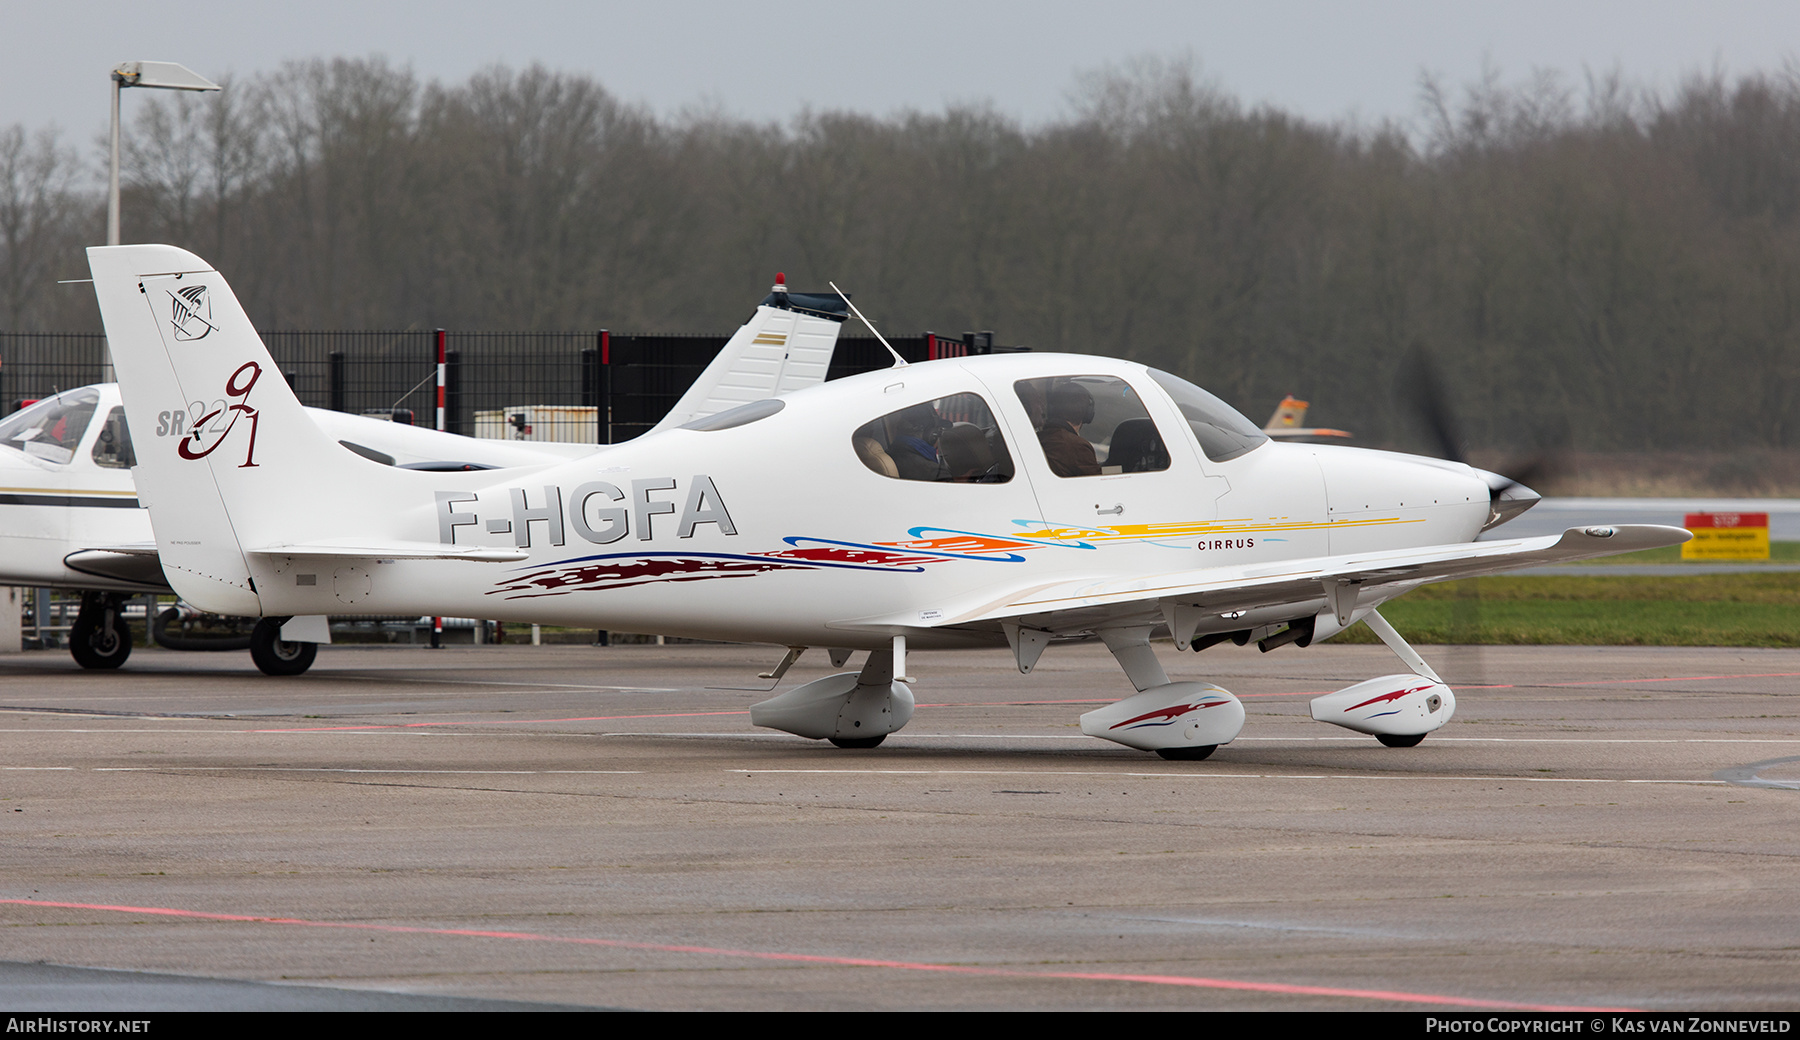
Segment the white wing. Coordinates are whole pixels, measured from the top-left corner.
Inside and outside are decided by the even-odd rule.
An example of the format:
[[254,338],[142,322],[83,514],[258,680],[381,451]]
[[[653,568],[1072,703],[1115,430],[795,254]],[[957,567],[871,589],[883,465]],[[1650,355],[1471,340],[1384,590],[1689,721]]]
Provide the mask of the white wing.
[[[899,632],[924,628],[999,631],[1003,625],[1016,625],[1056,635],[1072,635],[1169,619],[1182,644],[1193,631],[1225,631],[1320,613],[1329,607],[1347,626],[1350,616],[1422,584],[1681,544],[1693,537],[1684,529],[1650,525],[1571,528],[1559,536],[1446,545],[1144,575],[1067,581],[994,591],[972,601],[936,607],[926,621],[918,613],[855,619],[833,627]],[[1257,616],[1222,618],[1239,612]]]

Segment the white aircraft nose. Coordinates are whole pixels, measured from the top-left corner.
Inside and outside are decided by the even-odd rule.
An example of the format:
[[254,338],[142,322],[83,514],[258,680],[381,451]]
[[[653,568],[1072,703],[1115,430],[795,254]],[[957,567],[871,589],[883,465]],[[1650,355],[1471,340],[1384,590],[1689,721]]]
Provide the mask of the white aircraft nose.
[[1481,529],[1486,531],[1507,521],[1529,509],[1541,500],[1541,496],[1529,487],[1501,474],[1477,469],[1476,471],[1488,486],[1490,493],[1490,516]]

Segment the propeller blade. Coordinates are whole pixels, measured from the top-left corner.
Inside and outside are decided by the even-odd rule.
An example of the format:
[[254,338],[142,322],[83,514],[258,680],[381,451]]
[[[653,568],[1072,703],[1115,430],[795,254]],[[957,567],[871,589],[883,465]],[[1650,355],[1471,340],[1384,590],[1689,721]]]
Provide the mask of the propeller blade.
[[1414,341],[1406,350],[1397,382],[1397,390],[1402,408],[1417,419],[1430,437],[1437,454],[1448,460],[1466,463],[1461,434],[1454,418],[1435,357],[1422,342]]

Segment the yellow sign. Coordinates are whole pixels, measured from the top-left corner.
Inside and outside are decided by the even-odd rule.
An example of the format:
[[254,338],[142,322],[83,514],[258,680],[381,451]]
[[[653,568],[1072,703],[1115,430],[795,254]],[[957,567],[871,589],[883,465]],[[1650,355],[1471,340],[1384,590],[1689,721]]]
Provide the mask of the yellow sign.
[[1769,521],[1767,513],[1694,513],[1686,515],[1684,525],[1695,537],[1680,548],[1683,560],[1770,559]]

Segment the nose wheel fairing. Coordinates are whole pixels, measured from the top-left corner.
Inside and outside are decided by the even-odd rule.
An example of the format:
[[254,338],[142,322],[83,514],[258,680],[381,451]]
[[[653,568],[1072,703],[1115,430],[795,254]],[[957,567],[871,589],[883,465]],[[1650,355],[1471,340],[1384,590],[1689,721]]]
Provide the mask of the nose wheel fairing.
[[885,649],[872,652],[861,672],[844,672],[818,679],[751,706],[751,720],[754,725],[776,729],[812,739],[827,739],[842,747],[873,747],[887,735],[903,728],[912,717],[915,701],[910,688],[895,675],[895,652]]
[[[1456,702],[1453,692],[1442,682],[1415,674],[1405,673],[1374,678],[1310,701],[1311,718],[1382,738],[1419,738],[1443,726],[1454,714]],[[1412,746],[1403,740],[1382,740],[1389,746]]]

